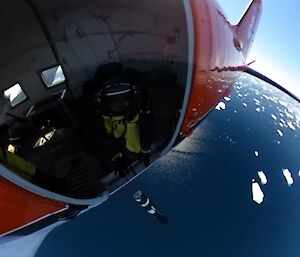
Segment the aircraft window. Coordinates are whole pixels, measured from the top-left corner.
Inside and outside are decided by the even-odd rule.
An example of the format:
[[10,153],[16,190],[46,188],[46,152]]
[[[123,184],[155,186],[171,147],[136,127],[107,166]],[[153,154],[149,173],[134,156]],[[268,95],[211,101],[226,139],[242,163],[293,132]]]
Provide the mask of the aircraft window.
[[19,83],[18,83],[4,91],[4,95],[9,98],[11,106],[12,107],[14,107],[27,99],[27,95],[25,93],[22,89]]
[[41,75],[44,82],[48,89],[49,88],[50,88],[57,85],[62,83],[66,80],[61,66],[59,65],[46,70],[42,71]]

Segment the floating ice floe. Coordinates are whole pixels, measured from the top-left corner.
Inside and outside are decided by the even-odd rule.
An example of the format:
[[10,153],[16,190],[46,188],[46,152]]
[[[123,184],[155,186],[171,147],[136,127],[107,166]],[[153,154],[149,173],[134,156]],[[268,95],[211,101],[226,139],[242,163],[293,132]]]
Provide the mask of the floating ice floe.
[[283,136],[283,132],[281,130],[277,130],[278,135],[282,137]]
[[289,169],[283,169],[283,175],[285,178],[288,185],[291,186],[294,182],[291,172],[290,173]]
[[226,104],[223,102],[219,102],[217,106],[216,105],[215,109],[220,111],[222,110],[225,110],[226,108]]
[[259,179],[260,177],[261,182],[263,185],[267,184],[267,178],[264,172],[263,171],[259,171],[258,173]]
[[288,107],[288,104],[285,102],[281,100],[279,100],[279,104],[280,104],[285,107]]
[[275,120],[277,120],[277,116],[273,114],[271,114],[271,117]]
[[293,119],[294,117],[290,112],[286,111],[285,113],[288,118]]
[[295,131],[296,129],[292,122],[289,121],[288,124],[288,126],[290,129]]
[[286,121],[285,120],[281,118],[281,120],[280,118],[281,123],[286,124]]
[[264,194],[262,190],[261,189],[260,185],[253,179],[252,182],[252,197],[253,201],[257,203],[257,204],[261,204],[263,202],[264,198]]
[[253,101],[254,101],[256,105],[260,105],[260,101],[259,100],[254,98]]

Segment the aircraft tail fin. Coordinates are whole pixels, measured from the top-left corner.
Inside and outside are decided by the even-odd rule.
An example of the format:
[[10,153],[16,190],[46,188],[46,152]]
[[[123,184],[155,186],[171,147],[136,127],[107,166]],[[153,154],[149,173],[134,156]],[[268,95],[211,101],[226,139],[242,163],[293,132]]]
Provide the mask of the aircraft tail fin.
[[262,0],[252,0],[252,1],[240,20],[237,25],[234,26],[235,34],[235,42],[237,48],[241,51],[243,55],[245,60],[246,60],[249,51],[252,45],[257,29],[260,19],[262,12]]

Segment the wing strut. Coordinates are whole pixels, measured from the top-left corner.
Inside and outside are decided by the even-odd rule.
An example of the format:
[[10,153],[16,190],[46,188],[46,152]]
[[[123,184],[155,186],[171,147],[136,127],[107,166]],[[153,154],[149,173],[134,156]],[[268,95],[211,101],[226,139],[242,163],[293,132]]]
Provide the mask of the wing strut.
[[253,76],[262,80],[267,83],[271,84],[273,86],[282,91],[300,103],[300,99],[295,95],[274,81],[270,79],[264,75],[258,72],[247,66],[242,66],[241,69],[242,71],[247,73]]

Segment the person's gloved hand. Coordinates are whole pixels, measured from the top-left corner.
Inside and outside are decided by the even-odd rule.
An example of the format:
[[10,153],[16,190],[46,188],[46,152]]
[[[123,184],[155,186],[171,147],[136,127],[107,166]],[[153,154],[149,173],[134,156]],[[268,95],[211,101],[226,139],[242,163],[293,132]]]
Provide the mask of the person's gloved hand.
[[119,157],[115,159],[114,158],[115,174],[118,175],[120,177],[125,177],[130,174],[130,171],[127,163],[125,157],[121,156]]

